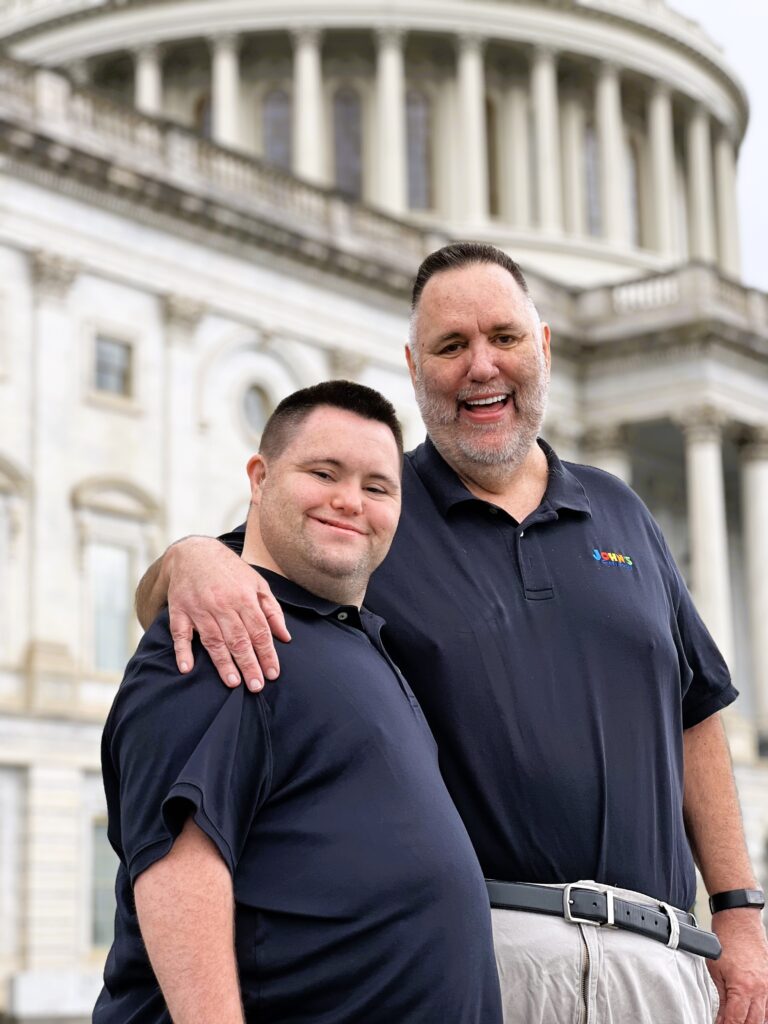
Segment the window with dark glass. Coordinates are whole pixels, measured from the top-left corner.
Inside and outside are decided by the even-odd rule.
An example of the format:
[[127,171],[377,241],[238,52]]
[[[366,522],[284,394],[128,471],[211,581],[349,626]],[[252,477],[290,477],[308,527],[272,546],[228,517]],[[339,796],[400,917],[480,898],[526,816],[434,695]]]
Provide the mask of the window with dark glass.
[[127,397],[131,395],[133,390],[132,357],[132,347],[129,343],[105,336],[99,335],[96,339],[95,365],[94,382],[96,390],[115,394]]
[[489,214],[493,217],[499,216],[500,212],[498,127],[496,103],[490,98],[486,98],[486,137],[488,188],[488,206]]
[[91,898],[91,946],[98,948],[110,947],[114,937],[114,918],[116,906],[115,895],[115,879],[118,861],[107,836],[107,822],[103,819],[95,819],[92,824],[91,837],[92,847]]
[[411,209],[424,210],[433,208],[432,185],[432,115],[430,98],[421,91],[412,89],[407,91],[406,104],[407,157],[408,181],[408,204]]
[[243,406],[246,422],[255,435],[261,435],[271,411],[269,400],[264,390],[259,385],[251,385],[244,394]]
[[600,236],[602,229],[599,160],[597,137],[594,125],[590,124],[586,127],[584,142],[585,177],[587,225],[587,233],[591,236]]
[[350,198],[360,199],[362,195],[362,105],[359,93],[350,86],[342,86],[336,91],[333,103],[334,127],[335,182],[337,188]]
[[641,176],[640,159],[637,146],[634,140],[630,138],[626,140],[627,183],[628,189],[627,197],[628,207],[629,239],[631,246],[642,246],[641,193]]
[[275,88],[267,92],[263,101],[263,131],[262,148],[265,159],[270,163],[284,170],[290,170],[292,162],[292,122],[291,99],[287,91],[281,88]]

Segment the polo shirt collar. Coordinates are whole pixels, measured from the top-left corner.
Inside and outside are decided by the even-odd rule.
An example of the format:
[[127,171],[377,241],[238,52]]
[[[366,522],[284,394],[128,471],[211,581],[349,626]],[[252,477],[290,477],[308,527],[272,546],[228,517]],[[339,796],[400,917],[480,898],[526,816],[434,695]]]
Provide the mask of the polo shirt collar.
[[[422,482],[430,493],[436,506],[445,517],[452,508],[462,503],[477,502],[486,505],[485,501],[472,494],[442,457],[429,436],[425,442],[411,453],[412,464]],[[548,479],[546,491],[539,511],[557,511],[564,509],[591,515],[591,506],[583,486],[573,473],[563,464],[551,446],[541,438],[537,438],[537,442],[546,455],[548,464]]]
[[354,605],[341,604],[314,594],[295,582],[273,571],[258,565],[251,566],[266,579],[274,596],[280,603],[296,608],[312,611],[322,617],[336,620],[365,632],[378,634],[384,621],[364,607],[360,609]]

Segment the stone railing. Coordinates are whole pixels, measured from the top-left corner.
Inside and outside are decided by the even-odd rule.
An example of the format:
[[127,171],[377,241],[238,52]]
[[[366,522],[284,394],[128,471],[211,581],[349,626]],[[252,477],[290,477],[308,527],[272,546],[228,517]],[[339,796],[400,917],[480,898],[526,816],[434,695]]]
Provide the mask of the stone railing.
[[373,260],[380,259],[412,275],[424,255],[441,241],[424,229],[347,200],[332,191],[306,183],[259,160],[216,145],[179,126],[146,116],[113,102],[89,90],[73,86],[67,76],[0,57],[0,119],[7,125],[38,133],[70,149],[85,152],[110,163],[112,180],[123,183],[142,175],[184,191],[190,212],[212,200],[231,209],[234,227],[238,212],[267,222],[278,228]]
[[691,322],[708,318],[736,326],[764,339],[768,338],[768,295],[756,290],[747,288],[721,275],[715,267],[692,263],[677,270],[629,282],[587,290],[576,297],[576,318],[596,341],[616,336],[616,331],[629,334],[650,328],[657,321],[668,321],[673,309],[675,322]]

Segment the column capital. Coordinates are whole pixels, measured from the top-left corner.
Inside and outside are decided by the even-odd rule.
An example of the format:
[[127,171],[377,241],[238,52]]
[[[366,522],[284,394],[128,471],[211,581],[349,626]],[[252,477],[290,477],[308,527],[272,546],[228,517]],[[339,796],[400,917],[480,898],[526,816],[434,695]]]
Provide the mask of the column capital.
[[485,37],[477,33],[469,32],[464,32],[456,35],[456,41],[457,47],[460,53],[475,52],[482,54],[485,48],[487,41]]
[[583,445],[588,452],[608,451],[623,451],[627,444],[627,430],[624,424],[603,424],[588,428],[583,435]]
[[312,26],[306,25],[291,30],[291,36],[295,46],[306,45],[311,45],[318,46],[322,40],[323,30],[318,26]]
[[241,38],[240,34],[236,32],[223,32],[214,35],[208,40],[212,51],[221,50],[235,50],[239,49]]
[[559,56],[559,50],[550,45],[537,43],[532,46],[531,51],[535,61],[548,61],[555,62]]
[[31,268],[34,285],[40,296],[59,301],[63,301],[77,276],[79,267],[76,262],[61,255],[44,251],[37,251],[32,256]]
[[402,47],[405,38],[407,34],[405,29],[399,26],[385,25],[381,25],[374,28],[374,34],[379,47],[389,47],[398,48]]
[[620,77],[621,67],[618,62],[610,59],[605,59],[598,62],[597,68],[599,77],[610,78],[616,78]]
[[768,425],[745,428],[740,441],[740,453],[743,461],[768,461]]
[[160,59],[164,52],[164,45],[158,42],[150,42],[138,46],[132,51],[135,59],[139,59],[156,60]]
[[724,412],[712,405],[706,404],[682,411],[674,418],[682,430],[687,442],[721,441],[722,431],[728,420]]
[[182,335],[191,335],[199,323],[206,311],[205,305],[197,300],[179,294],[168,294],[161,297],[163,318],[167,328],[173,329]]
[[652,96],[667,100],[671,100],[672,92],[673,90],[671,85],[666,81],[659,79],[653,79],[648,93]]

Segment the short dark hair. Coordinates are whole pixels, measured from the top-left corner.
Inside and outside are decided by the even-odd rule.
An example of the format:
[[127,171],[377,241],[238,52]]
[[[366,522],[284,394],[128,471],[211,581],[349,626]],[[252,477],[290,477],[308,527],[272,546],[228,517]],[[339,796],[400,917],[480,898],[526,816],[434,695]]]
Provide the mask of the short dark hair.
[[259,451],[267,458],[278,457],[292,441],[300,425],[315,408],[326,406],[351,412],[366,419],[383,423],[392,431],[401,459],[403,454],[403,443],[402,430],[393,405],[380,393],[366,386],[346,380],[330,380],[296,391],[282,400],[268,419],[262,434]]
[[411,312],[416,309],[420,297],[426,284],[431,277],[438,273],[475,264],[495,264],[510,273],[525,295],[530,296],[529,288],[520,267],[507,253],[490,244],[468,241],[449,244],[433,252],[424,259],[417,272],[412,289]]

